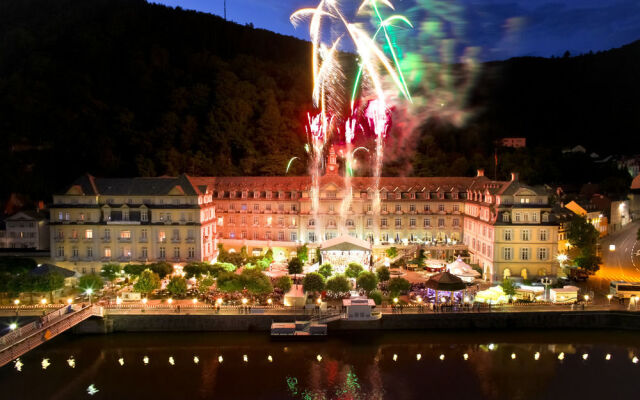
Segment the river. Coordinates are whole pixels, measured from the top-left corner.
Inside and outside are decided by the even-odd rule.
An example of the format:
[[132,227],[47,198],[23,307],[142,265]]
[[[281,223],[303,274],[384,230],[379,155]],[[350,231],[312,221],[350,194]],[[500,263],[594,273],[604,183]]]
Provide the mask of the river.
[[68,334],[59,337],[0,369],[0,387],[5,399],[513,399],[600,399],[637,398],[640,394],[640,362],[640,335],[634,332],[588,331],[483,331],[479,332],[405,332],[383,333],[357,332],[335,336],[319,342],[272,342],[266,333],[172,333],[95,335],[83,336]]

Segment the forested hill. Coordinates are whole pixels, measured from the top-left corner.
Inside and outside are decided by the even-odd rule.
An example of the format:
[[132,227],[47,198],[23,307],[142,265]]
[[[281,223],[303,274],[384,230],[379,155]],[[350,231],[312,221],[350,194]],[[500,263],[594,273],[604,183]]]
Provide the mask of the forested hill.
[[0,175],[3,199],[9,191],[45,196],[64,186],[80,174],[91,172],[99,176],[174,175],[182,172],[211,175],[282,173],[282,158],[303,150],[303,123],[310,105],[310,43],[268,31],[227,22],[216,16],[149,4],[140,0],[7,0],[0,3]]
[[[303,154],[305,114],[310,108],[309,42],[229,22],[216,16],[149,4],[141,0],[0,0],[0,203],[12,192],[24,193],[35,199],[44,198],[87,171],[99,176],[172,175],[184,172],[198,175],[281,174],[288,158]],[[640,56],[639,43],[599,54],[557,59],[522,58],[484,65],[469,101],[474,113],[466,126],[458,128],[439,123],[423,124],[414,154],[404,161],[414,167],[410,173],[425,175],[455,175],[468,173],[480,166],[492,171],[493,139],[506,136],[526,136],[532,147],[518,152],[501,154],[498,176],[517,168],[531,183],[601,179],[612,171],[593,173],[585,162],[565,161],[574,167],[574,176],[554,157],[560,147],[579,144],[604,155],[615,150],[637,152],[640,144]],[[387,165],[387,173],[408,172],[405,166]],[[293,163],[293,173],[303,173],[303,163]]]

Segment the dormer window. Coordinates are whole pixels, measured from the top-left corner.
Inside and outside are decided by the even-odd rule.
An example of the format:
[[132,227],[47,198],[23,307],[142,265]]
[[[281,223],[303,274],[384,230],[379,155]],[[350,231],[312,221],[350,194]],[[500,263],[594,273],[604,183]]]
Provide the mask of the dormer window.
[[508,222],[510,221],[510,217],[509,213],[505,213],[507,212],[503,213],[502,218],[503,222]]
[[271,191],[267,191],[266,193],[266,197],[267,199],[271,199],[272,195],[272,192]]
[[242,191],[242,195],[241,195],[243,199],[246,199],[248,195],[248,192],[246,191]]
[[256,199],[260,197],[260,192],[256,191],[255,191],[253,193],[253,198],[257,198]]

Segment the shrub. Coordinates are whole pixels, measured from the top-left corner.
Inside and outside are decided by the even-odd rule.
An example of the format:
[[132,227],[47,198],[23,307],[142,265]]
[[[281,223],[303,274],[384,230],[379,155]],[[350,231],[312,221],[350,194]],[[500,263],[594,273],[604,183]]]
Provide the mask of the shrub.
[[308,292],[315,293],[323,291],[325,288],[325,279],[321,274],[312,272],[306,275],[303,280],[303,291]]
[[350,263],[346,269],[345,272],[346,276],[352,278],[356,278],[363,272],[364,268],[360,264],[356,263]]
[[376,288],[378,283],[378,279],[376,275],[371,272],[366,271],[359,274],[357,281],[357,285],[368,293]]
[[369,298],[373,299],[376,305],[380,305],[382,302],[383,297],[381,292],[378,290],[372,290],[368,295]]
[[318,270],[318,272],[326,278],[330,277],[331,276],[333,272],[332,267],[332,265],[328,263],[323,263]]
[[343,275],[336,275],[326,280],[326,290],[330,292],[335,295],[349,292],[351,289],[351,284],[347,278]]

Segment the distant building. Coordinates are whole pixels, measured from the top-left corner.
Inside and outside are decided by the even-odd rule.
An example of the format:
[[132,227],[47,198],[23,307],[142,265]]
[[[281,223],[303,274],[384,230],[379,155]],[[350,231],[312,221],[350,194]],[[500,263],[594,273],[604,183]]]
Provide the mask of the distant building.
[[21,211],[4,219],[4,231],[0,231],[0,246],[4,248],[21,249],[49,250],[49,230],[47,213],[39,211]]
[[500,140],[500,144],[502,147],[521,148],[522,148],[526,147],[526,138],[522,137],[512,137],[508,138],[503,138]]
[[586,218],[588,222],[592,224],[600,234],[600,238],[608,234],[608,219],[605,214],[605,210],[597,208],[595,204],[586,201],[572,200],[564,206],[575,214]]

